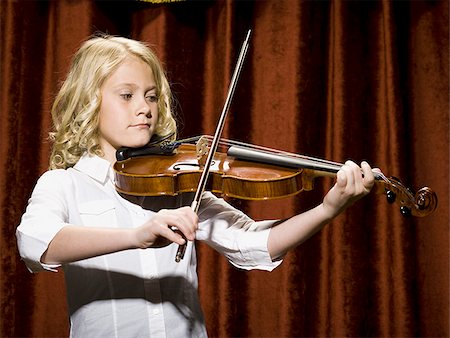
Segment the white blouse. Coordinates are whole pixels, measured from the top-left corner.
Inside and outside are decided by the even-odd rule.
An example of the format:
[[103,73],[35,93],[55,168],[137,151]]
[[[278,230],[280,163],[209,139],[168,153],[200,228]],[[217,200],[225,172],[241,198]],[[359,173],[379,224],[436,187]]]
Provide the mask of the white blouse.
[[[133,249],[96,257],[62,265],[66,282],[72,337],[207,337],[199,301],[195,246],[189,241],[184,259],[177,263],[174,258],[179,245],[173,244],[163,248]],[[28,207],[16,232],[20,254],[30,271],[36,272],[44,270],[57,271],[60,266],[44,264],[39,260],[57,232],[66,226],[76,225],[129,228],[138,227],[155,214],[158,210],[190,205],[192,194],[171,197],[139,198],[139,205],[130,202],[119,195],[115,189],[113,172],[110,163],[98,157],[84,155],[74,167],[66,170],[52,170],[44,173],[38,181],[30,199]],[[267,249],[268,234],[274,221],[256,222],[221,199],[209,193],[205,193],[202,199],[199,212],[200,222],[196,237],[226,256],[230,262],[238,268],[272,270],[281,263],[271,261]]]

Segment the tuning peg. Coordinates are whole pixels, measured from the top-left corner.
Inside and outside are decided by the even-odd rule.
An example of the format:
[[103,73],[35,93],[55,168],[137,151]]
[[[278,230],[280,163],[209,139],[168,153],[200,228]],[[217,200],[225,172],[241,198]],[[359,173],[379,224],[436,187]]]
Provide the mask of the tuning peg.
[[407,217],[411,216],[411,209],[405,206],[401,206],[403,207],[400,207],[400,211],[402,215],[402,216]]
[[396,195],[393,191],[389,190],[386,190],[386,197],[389,204],[390,204],[394,203],[396,199]]

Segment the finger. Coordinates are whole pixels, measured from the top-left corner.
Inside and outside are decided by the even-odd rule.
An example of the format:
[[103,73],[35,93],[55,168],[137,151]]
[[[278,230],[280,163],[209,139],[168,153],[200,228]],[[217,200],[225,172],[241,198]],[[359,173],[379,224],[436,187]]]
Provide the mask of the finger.
[[157,218],[152,220],[152,222],[154,225],[152,228],[152,233],[157,237],[165,238],[167,240],[171,242],[174,242],[180,245],[182,245],[186,243],[186,239],[182,236],[182,234],[176,231],[175,232],[176,228],[173,229],[166,223],[162,220]]
[[347,176],[344,169],[341,166],[341,168],[337,173],[337,180],[336,182],[337,186],[341,187],[345,187],[347,183]]
[[179,217],[185,220],[186,223],[194,225],[194,228],[197,228],[198,224],[198,216],[193,210],[191,207],[185,206],[187,207],[182,207],[178,209],[172,210],[167,210],[169,214],[171,214],[176,217]]
[[185,212],[186,215],[195,226],[196,231],[198,228],[198,216],[192,208],[187,206],[188,207],[184,207],[180,209],[184,212]]
[[373,185],[375,180],[373,171],[369,164],[365,161],[364,160],[361,164],[361,166],[363,173],[364,177],[363,181],[363,185],[366,191],[370,190],[371,189]]
[[362,193],[367,193],[371,188],[373,184],[374,179],[372,170],[370,166],[369,166],[367,162],[363,161],[360,168],[356,163],[352,163],[352,167],[355,180],[354,187],[354,192],[356,196]]
[[195,232],[198,226],[197,217],[194,212],[193,216],[187,209],[183,210],[178,209],[176,210],[172,210],[164,211],[161,215],[163,223],[167,224],[168,228],[173,231],[177,232],[184,237],[189,240],[195,240]]
[[166,226],[161,232],[161,236],[166,238],[172,242],[176,243],[177,244],[182,245],[186,244],[187,240],[185,238],[177,229],[176,227],[174,231],[173,228],[169,227]]
[[[346,172],[347,180],[347,186],[350,187],[355,185],[355,183],[358,179],[356,172],[360,170],[360,168],[353,162],[348,160],[347,162],[346,160],[344,167],[343,167],[345,174]],[[361,173],[358,174],[361,175]]]
[[197,214],[193,211],[191,207],[184,207],[182,211],[182,215],[183,223],[186,227],[189,234],[188,239],[193,240],[195,239],[195,234],[198,228],[198,218]]

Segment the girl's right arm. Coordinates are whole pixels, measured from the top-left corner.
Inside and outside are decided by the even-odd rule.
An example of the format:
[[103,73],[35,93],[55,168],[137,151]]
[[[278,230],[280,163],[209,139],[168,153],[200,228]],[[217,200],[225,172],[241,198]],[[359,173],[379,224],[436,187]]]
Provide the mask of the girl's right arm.
[[[40,177],[34,189],[27,209],[16,232],[19,252],[30,271],[53,270],[60,264],[128,249],[166,246],[171,243],[184,244],[185,240],[194,240],[194,232],[197,227],[197,216],[189,207],[170,210],[161,210],[145,223],[136,228],[105,227],[93,223],[86,225],[65,223],[69,220],[70,208],[76,208],[77,201],[69,198],[73,195],[74,188],[69,173],[65,170],[51,170]],[[178,231],[173,231],[173,227],[177,227]]]
[[48,264],[58,264],[67,263],[124,250],[140,248],[143,249],[151,247],[162,247],[168,245],[173,242],[182,245],[188,240],[194,240],[195,236],[195,232],[198,226],[198,217],[190,207],[182,207],[182,208],[170,210],[162,210],[155,214],[156,215],[139,227],[130,229],[112,228],[101,228],[69,225],[64,227],[57,233],[49,244],[47,249],[41,257],[41,262]]

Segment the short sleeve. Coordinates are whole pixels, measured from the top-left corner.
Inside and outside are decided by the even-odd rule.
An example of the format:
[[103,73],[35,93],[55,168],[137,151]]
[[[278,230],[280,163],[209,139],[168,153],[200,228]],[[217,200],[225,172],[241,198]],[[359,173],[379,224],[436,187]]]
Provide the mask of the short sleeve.
[[59,265],[44,264],[40,260],[43,254],[47,249],[49,244],[57,233],[67,224],[68,214],[67,191],[71,181],[68,173],[65,170],[59,169],[46,172],[38,180],[29,200],[28,205],[19,225],[16,230],[16,234],[19,252],[27,267],[32,272],[36,272],[44,270],[56,271]]
[[272,261],[267,248],[268,237],[271,229],[276,220],[270,221],[255,221],[239,210],[235,208],[223,200],[207,192],[202,199],[199,214],[200,223],[196,238],[205,242],[223,255],[236,267],[247,270],[256,269],[271,271],[281,264],[280,260],[276,261]]

